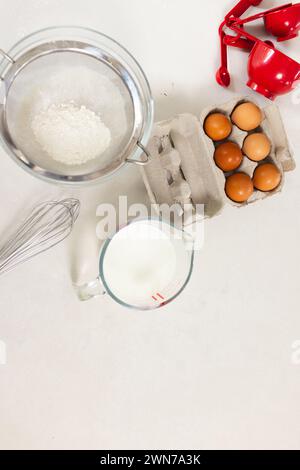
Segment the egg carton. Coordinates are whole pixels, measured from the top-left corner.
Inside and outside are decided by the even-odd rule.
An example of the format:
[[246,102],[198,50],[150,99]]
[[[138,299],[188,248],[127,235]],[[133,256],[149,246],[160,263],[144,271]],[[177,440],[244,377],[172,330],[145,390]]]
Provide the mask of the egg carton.
[[[149,144],[149,149],[152,158],[149,164],[141,169],[143,178],[151,203],[159,213],[160,204],[172,205],[176,203],[181,204],[184,211],[184,202],[191,202],[194,210],[189,219],[195,220],[198,216],[196,208],[198,204],[203,204],[205,208],[204,214],[206,218],[211,218],[221,213],[225,205],[229,204],[240,208],[279,193],[285,185],[284,173],[295,169],[295,162],[278,107],[274,103],[262,109],[263,121],[257,130],[265,133],[270,139],[272,146],[270,154],[266,160],[277,165],[282,175],[281,184],[274,190],[270,192],[263,192],[256,190],[247,202],[239,204],[234,202],[228,198],[224,190],[226,178],[230,173],[225,174],[216,165],[214,161],[215,144],[206,134],[203,127],[206,117],[213,112],[221,112],[230,117],[236,106],[243,102],[251,102],[257,104],[253,98],[239,97],[219,106],[212,106],[203,110],[198,118],[191,114],[180,114],[169,120],[156,123],[153,129],[152,137]],[[248,134],[234,125],[232,133],[227,140],[235,142],[241,147]],[[252,176],[257,164],[244,156],[242,164],[238,170]],[[182,185],[182,194],[180,194],[181,187],[179,183],[182,179],[188,185]],[[174,184],[177,189],[174,194]]]

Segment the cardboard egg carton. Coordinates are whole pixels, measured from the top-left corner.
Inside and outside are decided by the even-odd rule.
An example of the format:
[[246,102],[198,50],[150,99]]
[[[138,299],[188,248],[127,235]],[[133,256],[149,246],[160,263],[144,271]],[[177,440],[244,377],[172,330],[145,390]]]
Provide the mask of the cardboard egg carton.
[[[254,98],[240,97],[220,106],[214,106],[204,109],[198,118],[190,114],[183,114],[176,116],[172,119],[155,124],[149,146],[149,150],[152,156],[150,163],[141,169],[143,178],[151,203],[159,210],[159,205],[164,204],[171,205],[177,203],[181,204],[184,211],[184,202],[191,202],[194,207],[198,204],[205,204],[205,216],[210,218],[220,213],[226,204],[242,207],[272,196],[281,191],[285,183],[284,178],[284,173],[295,169],[295,163],[279,110],[276,105],[272,104],[264,108],[260,107],[263,113],[263,121],[258,131],[266,133],[273,145],[269,157],[265,160],[275,163],[282,173],[282,180],[280,186],[273,191],[264,193],[256,190],[247,202],[238,204],[229,199],[224,191],[226,176],[216,165],[214,161],[215,144],[206,134],[203,128],[206,117],[213,112],[221,112],[230,117],[237,104],[247,101],[255,102]],[[227,140],[235,142],[241,147],[248,134],[233,125],[233,131]],[[244,156],[242,164],[238,170],[247,173],[251,178],[257,164]],[[196,210],[191,216],[194,221],[197,216]],[[182,181],[188,183],[183,186]]]

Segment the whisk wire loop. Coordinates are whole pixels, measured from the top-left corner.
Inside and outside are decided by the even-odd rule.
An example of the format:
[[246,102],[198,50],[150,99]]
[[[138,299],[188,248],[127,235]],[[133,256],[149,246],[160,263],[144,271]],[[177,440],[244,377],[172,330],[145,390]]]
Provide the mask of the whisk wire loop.
[[69,236],[78,217],[80,209],[80,203],[78,199],[72,198],[68,198],[60,201],[51,201],[40,203],[34,207],[26,219],[7,241],[0,249],[0,275],[6,273],[21,264],[57,245]]

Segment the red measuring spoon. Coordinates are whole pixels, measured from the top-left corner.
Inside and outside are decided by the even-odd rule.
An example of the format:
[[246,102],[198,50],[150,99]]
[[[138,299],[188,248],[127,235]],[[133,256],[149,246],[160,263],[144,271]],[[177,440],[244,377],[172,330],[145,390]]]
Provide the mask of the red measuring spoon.
[[228,69],[227,45],[225,42],[225,39],[226,35],[223,29],[225,22],[223,22],[220,27],[219,30],[220,43],[221,55],[221,65],[216,74],[216,79],[219,85],[224,87],[228,87],[230,84],[230,75]]
[[233,36],[229,35],[224,32],[224,27],[226,24],[225,20],[221,25],[219,29],[220,44],[221,54],[221,65],[216,74],[216,79],[219,85],[227,88],[230,84],[230,74],[228,70],[227,46],[236,47],[247,51],[251,51],[252,47],[254,46],[254,42],[247,38],[242,38],[241,35]]
[[247,39],[243,39],[239,37],[231,37],[227,35],[224,31],[224,27],[236,18],[238,18],[244,14],[250,7],[259,5],[263,0],[240,0],[236,6],[226,15],[224,22],[220,25],[219,32],[220,41],[221,57],[221,65],[216,74],[216,79],[219,85],[227,88],[230,84],[230,76],[228,68],[227,45],[238,47],[243,49],[250,50],[254,43],[246,38]]

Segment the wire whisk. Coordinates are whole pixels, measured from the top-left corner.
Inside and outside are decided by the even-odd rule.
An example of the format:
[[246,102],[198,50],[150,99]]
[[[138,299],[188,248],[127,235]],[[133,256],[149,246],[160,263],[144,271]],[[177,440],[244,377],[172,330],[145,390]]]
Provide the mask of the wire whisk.
[[61,242],[69,236],[77,219],[80,209],[80,201],[71,197],[60,201],[52,201],[41,203],[35,206],[29,216],[11,236],[7,241],[0,249],[0,275],[4,274],[25,262],[53,247]]

